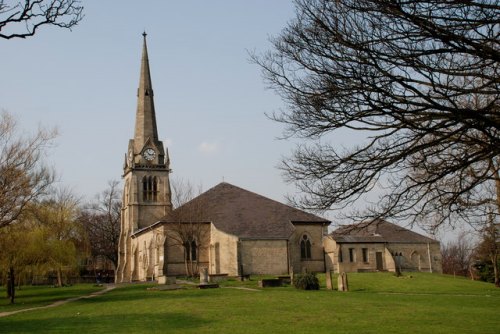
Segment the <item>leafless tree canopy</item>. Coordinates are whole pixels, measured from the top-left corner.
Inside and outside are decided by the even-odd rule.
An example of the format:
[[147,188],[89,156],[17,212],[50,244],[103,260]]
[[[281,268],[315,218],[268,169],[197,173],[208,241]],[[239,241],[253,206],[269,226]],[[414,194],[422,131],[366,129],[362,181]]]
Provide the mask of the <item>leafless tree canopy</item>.
[[110,260],[116,267],[118,260],[118,247],[120,231],[120,220],[122,203],[120,197],[121,191],[118,181],[110,181],[106,190],[96,196],[95,200],[85,207],[80,214],[79,220],[87,236],[90,247],[92,257],[103,256]]
[[[500,152],[499,69],[500,51],[500,5],[498,1],[437,1],[296,0],[297,16],[273,41],[273,49],[262,56],[252,55],[253,59],[262,69],[266,81],[284,100],[287,107],[285,111],[271,115],[272,119],[286,124],[285,136],[296,136],[306,139],[282,165],[287,180],[294,182],[305,195],[294,200],[303,208],[323,209],[344,207],[353,204],[360,196],[383,184],[386,190],[377,208],[363,214],[364,218],[396,216],[417,219],[439,209],[436,225],[451,221],[453,215],[462,213],[464,208],[483,205],[482,215],[493,207],[498,214]],[[360,141],[345,147],[339,147],[335,140],[347,134],[356,134]],[[491,197],[483,197],[483,188],[489,188]]]
[[0,228],[15,222],[25,209],[27,204],[45,194],[49,187],[54,182],[54,173],[52,169],[43,164],[46,150],[57,134],[55,130],[48,131],[43,129],[31,136],[25,136],[19,135],[15,120],[7,113],[0,114]]
[[25,38],[34,35],[39,28],[44,25],[51,25],[70,29],[79,23],[83,17],[83,7],[80,0],[27,0],[23,1],[11,0],[0,0],[0,37],[5,39],[20,38]]
[[169,232],[167,235],[173,245],[181,246],[184,251],[184,257],[186,276],[193,276],[197,275],[198,269],[198,262],[200,251],[204,246],[209,230],[206,225],[204,214],[205,212],[206,202],[200,199],[192,200],[202,192],[200,185],[197,190],[190,182],[180,179],[174,179],[171,184],[172,190],[172,203],[175,209],[170,215],[171,222]]
[[450,241],[443,245],[441,249],[443,274],[447,274],[464,276],[468,276],[471,274],[473,261],[474,250],[476,246],[473,241],[470,233],[466,232],[462,232],[458,235],[456,240]]
[[490,261],[493,271],[494,283],[496,287],[500,287],[500,260],[499,262],[500,254],[500,224],[495,222],[493,214],[488,217],[488,221],[484,228],[482,232],[482,239],[479,244],[476,250],[475,256],[478,261],[483,262],[486,258]]

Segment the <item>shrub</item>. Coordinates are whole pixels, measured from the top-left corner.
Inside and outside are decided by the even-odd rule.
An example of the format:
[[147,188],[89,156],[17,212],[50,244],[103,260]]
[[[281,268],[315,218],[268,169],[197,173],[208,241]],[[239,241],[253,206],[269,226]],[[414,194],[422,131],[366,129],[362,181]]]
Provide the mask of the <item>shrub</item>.
[[300,275],[295,275],[293,285],[294,283],[295,288],[305,290],[319,290],[319,280],[314,273],[308,273]]

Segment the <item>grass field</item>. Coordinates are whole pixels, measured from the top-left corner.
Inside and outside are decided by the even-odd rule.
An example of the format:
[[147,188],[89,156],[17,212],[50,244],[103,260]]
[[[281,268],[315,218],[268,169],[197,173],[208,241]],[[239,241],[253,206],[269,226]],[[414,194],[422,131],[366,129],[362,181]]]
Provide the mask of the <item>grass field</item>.
[[[489,284],[445,276],[419,273],[398,278],[388,273],[349,274],[350,292],[343,293],[335,291],[300,291],[290,287],[258,289],[256,281],[244,282],[243,286],[254,290],[237,289],[241,284],[232,280],[224,284],[225,288],[202,290],[189,286],[179,290],[151,290],[154,285],[136,284],[121,286],[103,295],[89,299],[82,299],[53,308],[34,310],[0,318],[0,332],[11,333],[65,333],[78,331],[84,333],[313,333],[500,333],[500,290]],[[9,307],[1,304],[0,313]]]
[[[0,313],[41,306],[47,305],[56,301],[64,299],[68,299],[90,294],[103,289],[103,287],[100,287],[89,284],[79,284],[61,288],[46,286],[31,286],[23,287],[20,289],[16,289],[16,293],[15,304],[11,305],[9,299],[5,298],[0,298]],[[0,287],[0,297],[6,296],[5,287]]]

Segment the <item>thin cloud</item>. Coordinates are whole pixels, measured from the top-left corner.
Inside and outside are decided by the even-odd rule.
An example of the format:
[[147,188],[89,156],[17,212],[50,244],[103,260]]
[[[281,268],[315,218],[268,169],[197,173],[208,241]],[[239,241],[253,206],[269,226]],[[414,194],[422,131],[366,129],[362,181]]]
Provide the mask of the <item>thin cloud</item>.
[[212,143],[208,142],[204,141],[206,142],[202,142],[198,147],[198,150],[202,153],[206,155],[211,155],[217,152],[218,150],[218,145],[216,142]]

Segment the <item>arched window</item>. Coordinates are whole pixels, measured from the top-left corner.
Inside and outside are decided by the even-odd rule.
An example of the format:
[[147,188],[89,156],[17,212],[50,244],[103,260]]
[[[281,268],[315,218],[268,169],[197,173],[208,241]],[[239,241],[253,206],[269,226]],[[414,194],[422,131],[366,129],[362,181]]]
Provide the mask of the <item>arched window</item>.
[[143,201],[147,201],[148,199],[147,194],[148,196],[148,179],[145,175],[142,180],[143,190]]
[[193,261],[197,260],[197,246],[195,241],[193,240],[191,243],[191,260]]
[[152,200],[156,202],[157,201],[158,187],[158,181],[156,176],[155,176],[152,181]]
[[186,260],[189,261],[196,261],[197,259],[197,245],[195,240],[191,240],[193,241],[186,241],[184,244]]
[[144,176],[142,180],[143,196],[143,200],[146,201],[157,201],[158,195],[158,184],[157,186],[158,181],[157,177],[148,176]]
[[303,260],[307,259],[311,259],[311,243],[307,235],[303,235],[302,239],[300,243],[301,253],[301,259]]

